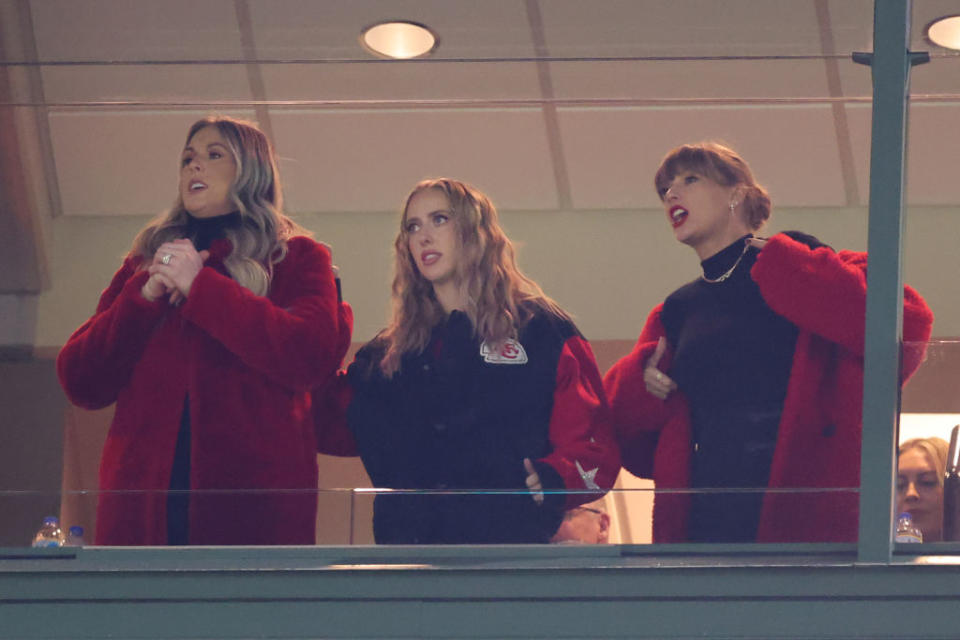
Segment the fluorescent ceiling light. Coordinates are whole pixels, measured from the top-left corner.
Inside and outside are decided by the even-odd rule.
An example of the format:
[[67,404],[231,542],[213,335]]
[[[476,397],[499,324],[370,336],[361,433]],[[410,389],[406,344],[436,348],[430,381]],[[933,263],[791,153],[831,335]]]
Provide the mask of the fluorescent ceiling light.
[[925,30],[927,38],[934,44],[949,49],[960,50],[960,15],[954,15],[937,19],[928,25]]
[[407,59],[425,56],[431,53],[436,49],[439,39],[430,29],[423,25],[407,21],[389,21],[375,24],[365,29],[361,34],[360,40],[365,48],[378,56],[395,59]]

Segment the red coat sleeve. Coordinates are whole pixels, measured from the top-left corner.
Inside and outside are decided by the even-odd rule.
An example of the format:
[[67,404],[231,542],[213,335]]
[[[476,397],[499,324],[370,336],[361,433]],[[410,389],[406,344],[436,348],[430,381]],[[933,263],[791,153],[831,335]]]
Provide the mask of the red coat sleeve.
[[[550,465],[560,475],[566,489],[605,492],[613,486],[620,468],[619,452],[612,434],[609,411],[595,359],[589,344],[582,337],[576,336],[566,340],[558,362],[556,386],[549,430],[549,436],[553,449],[549,455],[539,461]],[[567,495],[566,509],[598,498],[597,493]]]
[[[346,413],[352,398],[352,389],[347,380],[346,371],[342,370],[329,378],[327,382],[312,391],[312,416],[317,439],[317,449],[319,453],[340,456],[355,456],[359,455],[354,438],[348,427]],[[352,309],[341,301],[339,311],[341,350],[339,357],[341,362],[349,346],[353,323]]]
[[359,455],[356,443],[347,424],[346,413],[353,395],[352,388],[348,382],[345,370],[341,371],[324,385],[313,390],[313,416],[317,439],[317,449],[319,453],[348,457]]
[[[643,377],[645,364],[653,352],[660,338],[666,335],[660,316],[662,304],[652,310],[631,353],[617,361],[605,375],[603,384],[610,403],[614,433],[620,448],[624,467],[637,476],[651,478],[653,474],[653,459],[660,432],[669,420],[683,409],[679,392],[673,393],[664,401],[647,392]],[[668,349],[659,363],[659,368],[663,371],[669,373],[672,355]]]
[[210,267],[201,269],[182,308],[183,316],[217,340],[249,366],[288,388],[305,391],[324,382],[338,366],[342,353],[342,340],[338,319],[339,309],[329,250],[308,238],[295,238],[290,241],[284,267],[284,282],[276,272],[271,288],[283,286],[284,307],[279,306],[272,299],[256,295],[233,280]]
[[57,368],[59,380],[72,403],[88,409],[97,409],[110,405],[115,401],[120,390],[126,385],[156,326],[169,306],[165,297],[151,303],[142,297],[141,289],[150,275],[144,270],[137,270],[141,257],[128,256],[100,298],[96,311],[92,317],[73,333],[58,355]]
[[[835,252],[825,247],[814,249],[783,234],[777,234],[769,239],[760,253],[751,273],[768,305],[800,328],[840,345],[860,357],[864,351],[867,272],[867,256],[863,253],[847,251]],[[932,332],[933,315],[923,298],[907,285],[904,296],[903,342],[912,343],[928,341]],[[910,348],[905,351],[903,373],[906,378],[918,367],[923,354],[922,349]]]

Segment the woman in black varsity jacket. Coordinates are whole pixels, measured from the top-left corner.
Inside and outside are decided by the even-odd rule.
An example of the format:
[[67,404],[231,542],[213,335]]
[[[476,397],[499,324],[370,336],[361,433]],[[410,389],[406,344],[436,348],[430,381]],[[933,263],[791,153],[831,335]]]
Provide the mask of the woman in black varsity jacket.
[[[613,485],[620,466],[600,376],[590,347],[566,313],[516,267],[512,245],[499,226],[497,212],[490,200],[475,188],[450,178],[421,181],[407,199],[397,237],[392,320],[387,328],[360,350],[340,385],[338,403],[346,409],[346,425],[375,487],[408,490],[378,495],[374,511],[374,539],[382,544],[547,542],[560,524],[564,510],[595,499]],[[347,453],[341,440],[334,452]],[[327,431],[327,443],[338,438]]]

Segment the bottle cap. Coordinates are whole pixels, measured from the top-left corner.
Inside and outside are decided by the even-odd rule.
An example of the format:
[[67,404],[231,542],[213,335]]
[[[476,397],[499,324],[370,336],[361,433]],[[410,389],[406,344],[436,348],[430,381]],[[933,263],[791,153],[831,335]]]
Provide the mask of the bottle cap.
[[55,516],[48,516],[43,519],[43,524],[58,524],[59,522],[57,517]]
[[71,526],[69,529],[69,534],[76,537],[81,537],[84,532],[83,526]]

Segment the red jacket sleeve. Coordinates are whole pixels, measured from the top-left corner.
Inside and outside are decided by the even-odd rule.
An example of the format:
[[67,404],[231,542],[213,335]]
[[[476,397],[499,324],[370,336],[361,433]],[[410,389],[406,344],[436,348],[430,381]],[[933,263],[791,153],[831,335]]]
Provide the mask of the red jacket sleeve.
[[[576,336],[566,340],[558,362],[557,377],[549,433],[553,451],[539,462],[548,464],[560,475],[566,489],[572,490],[605,492],[613,486],[620,468],[619,452],[611,430],[609,411],[595,359],[589,344],[582,337]],[[567,495],[566,509],[598,498],[597,493]]]
[[[209,267],[201,269],[182,308],[183,316],[220,342],[249,366],[293,390],[307,390],[324,382],[337,367],[342,356],[342,341],[338,318],[339,310],[329,251],[314,241],[300,237],[290,240],[287,260],[294,261],[284,265],[284,306],[280,307],[271,299],[256,295],[230,278]],[[279,272],[270,287],[279,286]]]
[[141,289],[150,275],[144,270],[136,270],[142,259],[129,255],[100,298],[96,311],[92,317],[73,333],[58,355],[57,368],[59,380],[72,403],[88,409],[97,409],[110,405],[115,401],[120,390],[126,385],[156,326],[169,306],[165,297],[151,303],[142,297]]
[[313,413],[314,425],[317,436],[317,449],[319,453],[347,457],[359,455],[356,443],[347,424],[346,413],[353,396],[352,388],[348,382],[345,370],[341,371],[324,385],[313,390]]
[[[603,384],[610,403],[614,432],[620,448],[624,467],[637,476],[651,478],[653,473],[653,458],[661,430],[666,424],[682,407],[681,393],[675,391],[664,401],[648,393],[643,378],[645,364],[652,354],[660,338],[666,335],[660,317],[662,303],[652,310],[631,353],[617,361],[605,375]],[[659,362],[659,368],[669,374],[672,353],[668,350]]]
[[[316,433],[318,452],[330,455],[343,456],[355,456],[359,455],[354,438],[348,427],[346,413],[352,398],[352,389],[347,380],[346,371],[340,370],[323,384],[314,389],[312,393],[312,412],[314,428]],[[349,347],[353,323],[353,312],[348,304],[341,302],[338,309],[341,342],[339,359],[341,364],[344,356]]]
[[[864,351],[867,273],[867,257],[865,253],[846,251],[835,252],[825,247],[814,249],[783,234],[777,234],[769,239],[760,253],[751,273],[768,305],[800,328],[842,346],[854,354],[862,356]],[[910,287],[905,287],[903,322],[903,340],[909,343],[928,341],[932,331],[933,315],[921,296]],[[922,358],[922,350],[911,348],[905,350],[903,373],[906,378],[916,369]]]

